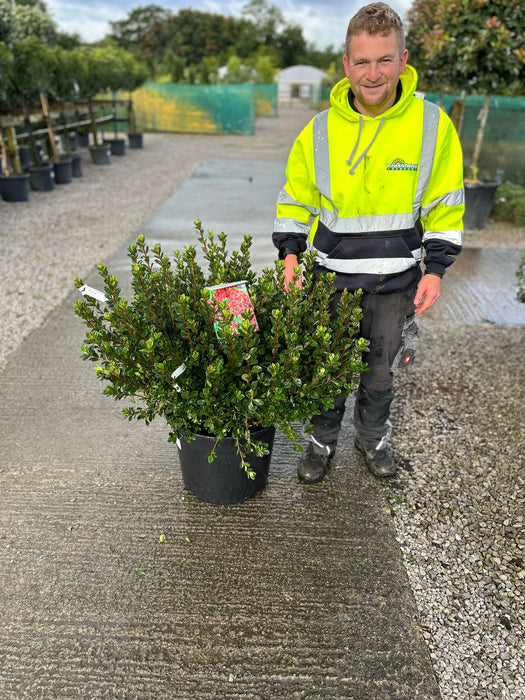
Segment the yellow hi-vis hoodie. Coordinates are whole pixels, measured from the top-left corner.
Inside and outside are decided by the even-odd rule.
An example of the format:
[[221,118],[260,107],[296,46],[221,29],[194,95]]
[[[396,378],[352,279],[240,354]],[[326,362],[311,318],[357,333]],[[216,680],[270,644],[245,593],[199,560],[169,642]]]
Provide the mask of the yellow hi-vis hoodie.
[[331,95],[331,107],[313,118],[296,139],[289,156],[286,173],[287,181],[278,198],[273,240],[281,255],[291,252],[301,253],[309,246],[317,252],[316,273],[336,272],[336,289],[350,288],[377,293],[386,293],[405,290],[417,283],[421,277],[422,246],[425,250],[425,271],[442,276],[461,249],[464,204],[462,153],[456,131],[448,116],[435,105],[414,95],[417,79],[415,70],[407,65],[400,78],[401,92],[396,104],[376,118],[362,115],[353,109],[349,100],[350,83],[346,78],[334,86]]

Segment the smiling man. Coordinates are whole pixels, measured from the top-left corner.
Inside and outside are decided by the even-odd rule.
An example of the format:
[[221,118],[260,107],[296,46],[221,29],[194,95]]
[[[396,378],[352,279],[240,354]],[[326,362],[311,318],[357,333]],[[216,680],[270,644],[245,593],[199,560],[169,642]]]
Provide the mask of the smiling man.
[[[335,314],[342,289],[363,290],[361,335],[369,340],[368,371],[361,375],[354,410],[355,447],[363,453],[367,467],[376,477],[394,476],[397,467],[390,450],[390,410],[393,397],[393,377],[400,367],[412,361],[417,340],[416,316],[429,308],[439,299],[442,276],[461,249],[464,202],[462,156],[459,140],[451,121],[438,107],[415,96],[418,75],[407,63],[403,25],[398,15],[383,2],[366,5],[349,22],[343,60],[346,77],[331,90],[331,107],[314,118],[301,133],[291,149],[286,172],[287,181],[279,196],[273,238],[285,267],[285,285],[302,284],[299,269],[300,255],[309,247],[316,251],[316,276],[333,271],[336,275],[333,309]],[[346,396],[340,396],[332,408],[312,417],[313,435],[298,470],[300,479],[311,484],[324,479],[334,454],[345,409]]]

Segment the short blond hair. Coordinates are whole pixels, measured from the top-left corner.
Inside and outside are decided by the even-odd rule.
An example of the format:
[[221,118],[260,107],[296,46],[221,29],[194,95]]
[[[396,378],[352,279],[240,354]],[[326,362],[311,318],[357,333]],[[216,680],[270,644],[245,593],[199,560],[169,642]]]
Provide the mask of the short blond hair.
[[363,7],[353,16],[349,23],[346,36],[345,48],[347,56],[349,55],[349,48],[352,37],[365,32],[371,35],[380,35],[385,36],[389,34],[393,31],[397,34],[400,46],[401,53],[405,47],[405,35],[402,21],[399,15],[388,5],[382,2],[374,2]]

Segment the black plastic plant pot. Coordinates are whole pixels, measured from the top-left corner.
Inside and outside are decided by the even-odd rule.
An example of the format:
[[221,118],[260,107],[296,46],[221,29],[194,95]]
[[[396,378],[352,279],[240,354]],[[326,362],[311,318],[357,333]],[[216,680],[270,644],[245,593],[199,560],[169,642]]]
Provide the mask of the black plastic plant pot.
[[143,132],[129,132],[128,135],[129,147],[132,149],[143,149]]
[[215,504],[228,505],[246,501],[265,488],[268,476],[276,428],[268,427],[252,432],[252,439],[268,444],[269,454],[258,458],[254,453],[248,456],[249,465],[256,473],[255,479],[250,479],[241,466],[234,439],[230,437],[224,438],[222,444],[217,446],[215,459],[210,463],[207,458],[216,441],[215,437],[200,435],[192,442],[180,441],[179,458],[185,488],[202,501]]
[[29,146],[25,145],[20,145],[18,148],[18,153],[22,170],[27,171],[32,163],[31,150]]
[[92,162],[97,165],[110,165],[110,149],[107,143],[102,145],[94,145],[89,147],[90,155],[91,153]]
[[72,154],[72,173],[73,177],[82,177],[82,156],[79,154]]
[[495,193],[498,187],[501,183],[496,180],[478,182],[477,183],[465,182],[465,211],[463,219],[464,230],[481,230],[486,226],[492,209]]
[[89,132],[81,132],[77,133],[77,143],[79,147],[83,147],[85,148],[89,147]]
[[22,173],[20,174],[13,174],[9,176],[0,175],[0,195],[4,201],[13,202],[17,202],[28,201],[29,197],[29,173]]
[[126,149],[126,143],[124,139],[116,138],[114,139],[105,139],[105,143],[109,145],[111,151],[111,155],[118,156],[124,156]]
[[77,150],[78,144],[78,136],[76,132],[70,132],[68,135],[69,145],[70,149],[73,151]]
[[71,156],[61,156],[59,161],[55,161],[53,165],[54,169],[55,179],[55,184],[67,184],[71,182],[73,177],[72,168],[72,164],[73,160]]
[[31,188],[35,191],[50,191],[54,189],[54,176],[53,163],[51,162],[41,166],[33,166],[29,168],[30,180]]

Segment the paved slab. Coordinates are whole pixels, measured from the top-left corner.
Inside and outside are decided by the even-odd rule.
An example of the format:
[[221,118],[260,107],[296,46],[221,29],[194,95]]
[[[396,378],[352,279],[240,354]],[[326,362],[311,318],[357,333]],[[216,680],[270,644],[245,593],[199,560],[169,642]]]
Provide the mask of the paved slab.
[[[3,698],[184,698],[410,700],[440,697],[383,491],[354,452],[348,417],[332,474],[315,488],[298,485],[295,472],[298,456],[278,434],[266,491],[243,505],[223,507],[201,503],[183,489],[175,448],[167,442],[167,427],[160,421],[148,427],[123,420],[116,404],[103,395],[92,365],[79,361],[84,328],[71,310],[78,296],[76,290],[14,354],[0,376],[2,456],[0,467],[0,686]],[[191,221],[198,216],[207,227],[232,233],[232,241],[246,231],[255,235],[254,262],[264,266],[276,255],[269,242],[275,197],[282,183],[283,163],[221,161],[205,163],[142,229],[149,239],[163,240],[166,249],[190,243]],[[120,274],[128,265],[123,248],[108,265]],[[96,286],[96,275],[85,281]]]

